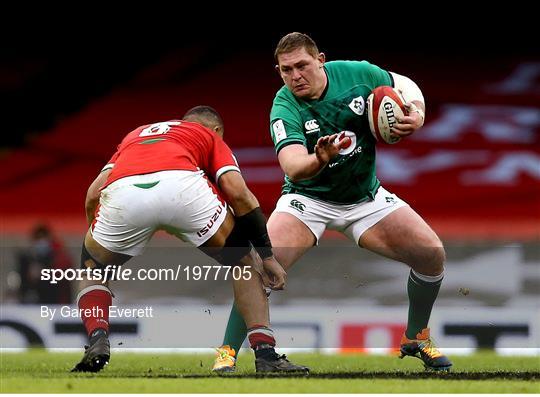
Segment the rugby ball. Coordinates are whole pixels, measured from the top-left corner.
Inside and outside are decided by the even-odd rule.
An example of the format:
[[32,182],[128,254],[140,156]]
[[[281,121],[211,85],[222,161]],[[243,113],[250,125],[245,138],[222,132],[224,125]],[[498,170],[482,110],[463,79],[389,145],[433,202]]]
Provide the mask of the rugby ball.
[[394,144],[400,141],[401,137],[395,137],[391,136],[391,128],[397,123],[397,118],[408,114],[404,105],[405,101],[402,95],[395,89],[389,86],[379,86],[372,91],[367,100],[368,119],[371,132],[378,141],[382,141],[389,144]]

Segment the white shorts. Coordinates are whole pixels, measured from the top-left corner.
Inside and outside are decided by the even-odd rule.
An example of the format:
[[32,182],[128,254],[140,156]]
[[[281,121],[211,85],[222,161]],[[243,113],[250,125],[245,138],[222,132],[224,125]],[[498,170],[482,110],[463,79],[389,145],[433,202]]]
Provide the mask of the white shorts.
[[397,209],[409,205],[395,195],[389,192],[381,186],[375,195],[375,199],[355,204],[338,204],[322,201],[298,194],[286,194],[280,197],[273,212],[285,212],[294,216],[304,223],[312,232],[317,239],[317,243],[326,229],[338,231],[344,234],[357,244],[360,237],[366,230]]
[[226,204],[222,202],[210,186],[202,171],[169,170],[148,174],[127,177],[117,180],[102,190],[95,220],[91,230],[93,238],[101,245],[111,251],[132,256],[140,255],[148,241],[156,230],[164,230],[195,246],[200,246],[216,233],[226,217],[227,209]]

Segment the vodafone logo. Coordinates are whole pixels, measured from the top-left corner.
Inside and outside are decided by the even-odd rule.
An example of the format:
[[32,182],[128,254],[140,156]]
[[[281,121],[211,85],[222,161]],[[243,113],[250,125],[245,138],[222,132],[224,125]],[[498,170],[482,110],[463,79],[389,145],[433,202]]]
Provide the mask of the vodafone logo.
[[352,152],[353,152],[356,147],[357,142],[355,133],[350,131],[342,131],[336,138],[334,142],[336,144],[342,140],[346,138],[350,138],[350,143],[346,146],[340,150],[339,154],[342,155],[346,155]]

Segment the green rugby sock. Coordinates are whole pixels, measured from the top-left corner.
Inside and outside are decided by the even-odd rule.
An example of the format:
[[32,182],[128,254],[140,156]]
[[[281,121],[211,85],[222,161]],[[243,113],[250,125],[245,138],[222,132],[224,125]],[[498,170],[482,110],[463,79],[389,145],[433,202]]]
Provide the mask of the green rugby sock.
[[438,276],[428,276],[420,274],[411,269],[409,276],[407,288],[409,300],[408,322],[405,334],[408,339],[416,339],[416,334],[421,333],[424,328],[427,328],[432,308],[437,297],[443,278],[443,272]]
[[235,304],[233,304],[227,325],[223,342],[223,345],[228,345],[232,348],[238,353],[243,343],[247,336],[247,328],[244,320],[242,316],[238,310]]

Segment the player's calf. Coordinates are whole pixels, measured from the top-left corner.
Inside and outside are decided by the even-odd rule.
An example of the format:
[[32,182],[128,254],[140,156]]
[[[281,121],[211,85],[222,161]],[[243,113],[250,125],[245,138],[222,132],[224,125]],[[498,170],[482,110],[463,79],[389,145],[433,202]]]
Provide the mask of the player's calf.
[[[110,360],[110,344],[108,339],[109,325],[109,308],[112,303],[112,294],[107,286],[100,284],[91,284],[82,289],[77,296],[77,303],[81,317],[87,333],[89,341],[82,359],[73,369],[74,372],[97,372],[103,368]],[[83,244],[81,259],[81,267],[103,267],[103,265],[96,261],[89,253]],[[91,281],[87,281],[82,285],[86,285]]]

